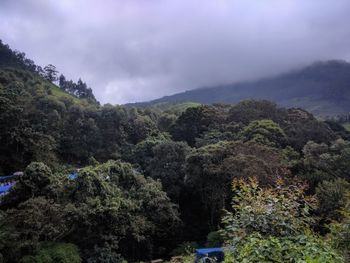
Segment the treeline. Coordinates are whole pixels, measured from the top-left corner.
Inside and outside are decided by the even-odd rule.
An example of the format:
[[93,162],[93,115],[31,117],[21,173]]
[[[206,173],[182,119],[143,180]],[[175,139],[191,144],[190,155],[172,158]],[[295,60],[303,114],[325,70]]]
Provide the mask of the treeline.
[[64,91],[78,98],[87,99],[93,102],[98,103],[92,92],[92,89],[88,87],[80,78],[77,83],[76,83],[71,80],[67,81],[64,75],[62,73],[58,78],[58,71],[54,65],[50,64],[43,68],[35,64],[33,60],[26,58],[26,54],[12,49],[6,44],[4,44],[0,39],[0,68],[3,67],[19,69],[31,72],[38,75],[52,83],[59,81],[59,87]]
[[[72,96],[35,73],[15,68],[0,69],[0,165],[1,175],[24,169],[24,173],[10,193],[1,200],[0,221],[0,261],[9,262],[121,262],[125,259],[130,262],[193,252],[192,248],[198,246],[226,246],[236,248],[226,254],[228,262],[347,262],[350,250],[349,182],[350,178],[350,135],[340,124],[331,121],[323,122],[301,108],[284,109],[269,101],[243,101],[235,105],[200,105],[188,104],[188,108],[146,109],[98,104]],[[66,175],[80,167],[77,178],[71,179]]]
[[331,120],[335,122],[342,123],[340,124],[345,123],[346,123],[350,122],[350,113],[348,114],[340,114],[335,116],[331,116],[327,118],[327,119]]

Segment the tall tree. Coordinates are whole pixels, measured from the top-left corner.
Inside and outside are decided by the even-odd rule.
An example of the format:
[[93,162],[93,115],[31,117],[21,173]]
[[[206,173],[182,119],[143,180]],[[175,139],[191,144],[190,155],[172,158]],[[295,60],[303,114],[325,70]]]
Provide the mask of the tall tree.
[[44,67],[44,75],[45,79],[46,79],[51,82],[53,83],[53,82],[57,80],[57,77],[58,71],[57,71],[55,66],[51,64],[50,64]]

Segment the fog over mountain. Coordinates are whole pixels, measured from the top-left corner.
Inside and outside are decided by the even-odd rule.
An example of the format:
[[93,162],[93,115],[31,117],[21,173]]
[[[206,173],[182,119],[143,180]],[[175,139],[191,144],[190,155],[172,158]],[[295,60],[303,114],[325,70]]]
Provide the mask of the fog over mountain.
[[76,1],[26,0],[21,1],[1,0],[0,5],[0,38],[13,48],[23,51],[38,64],[44,65],[52,63],[69,78],[77,79],[81,77],[92,87],[97,99],[104,103],[123,103],[148,100],[194,88],[253,79],[276,74],[306,65],[318,60],[339,59],[350,60],[350,15],[350,1],[344,0],[331,1],[275,0],[262,1],[256,0],[215,1],[183,0],[174,1],[166,0],[142,1],[144,0],[115,1],[80,0]]

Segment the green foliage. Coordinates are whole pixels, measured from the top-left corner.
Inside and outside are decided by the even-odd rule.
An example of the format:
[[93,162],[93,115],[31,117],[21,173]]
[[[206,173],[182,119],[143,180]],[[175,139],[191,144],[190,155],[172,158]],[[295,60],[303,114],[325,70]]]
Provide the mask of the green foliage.
[[20,263],[81,263],[82,261],[79,255],[79,251],[77,247],[75,245],[67,243],[57,243],[59,244],[54,244],[46,248],[41,249],[35,256],[27,256],[23,257],[20,261]]
[[331,224],[329,226],[330,230],[330,234],[328,236],[329,239],[335,249],[336,249],[343,255],[347,262],[350,260],[350,204],[349,199],[350,195],[347,196],[347,201],[345,205],[341,210],[342,219],[340,222],[335,221]]
[[243,243],[237,247],[237,252],[232,254],[228,252],[225,255],[226,259],[225,262],[259,263],[264,262],[278,262],[282,263],[286,262],[301,263],[305,262],[314,263],[340,263],[345,262],[330,246],[318,238],[313,236],[303,235],[288,237],[279,237],[269,236],[264,238],[259,233],[254,233],[247,238],[244,243]]
[[56,197],[62,190],[63,184],[66,178],[59,174],[53,174],[50,168],[41,162],[31,162],[26,168],[23,175],[19,179],[15,186],[12,190],[8,195],[4,197],[4,202],[5,202],[12,206],[21,202],[23,202],[31,198],[42,196],[46,196],[48,198]]
[[277,181],[277,188],[268,188],[262,189],[258,184],[256,179],[251,179],[246,182],[242,180],[233,180],[233,189],[232,212],[227,211],[222,220],[225,227],[221,232],[226,241],[235,244],[240,242],[252,233],[257,232],[264,236],[273,236],[282,237],[300,234],[304,233],[312,222],[310,215],[310,211],[314,205],[313,199],[305,196],[304,193],[305,186],[301,184],[291,185],[286,185],[281,181]]
[[205,146],[198,149],[190,154],[187,159],[187,169],[185,181],[186,185],[191,186],[194,192],[198,193],[200,199],[204,205],[202,209],[208,211],[209,223],[212,230],[216,230],[222,209],[226,208],[230,201],[232,196],[230,186],[231,181],[236,178],[246,178],[257,177],[259,181],[262,185],[274,185],[278,176],[287,177],[291,175],[283,160],[282,155],[279,151],[273,148],[259,144],[253,143],[231,142],[222,142],[217,144]]
[[185,141],[191,146],[195,146],[195,139],[203,133],[211,128],[215,128],[216,125],[223,121],[224,116],[220,110],[216,107],[203,105],[198,107],[191,107],[186,110],[177,120],[170,131],[174,139],[180,141]]
[[47,186],[51,183],[52,177],[53,176],[50,168],[43,163],[39,162],[34,162],[27,166],[27,167],[23,176],[20,177],[20,184],[24,189],[22,190],[30,192],[32,196],[35,195],[40,194],[40,190],[41,191]]
[[316,119],[313,115],[306,111],[301,109],[295,109],[291,108],[293,109],[288,109],[287,119],[283,123],[278,122],[285,132],[288,138],[288,141],[291,146],[297,150],[302,150],[305,144],[310,141],[313,141],[317,143],[328,143],[331,141],[336,139],[335,133],[331,130],[327,124],[323,122]]
[[247,182],[237,180],[233,182],[233,188],[234,194],[232,206],[232,212],[227,212],[227,214],[222,220],[225,227],[221,232],[227,245],[234,248],[232,252],[228,252],[231,262],[299,262],[344,262],[342,258],[326,243],[312,233],[309,226],[313,222],[310,213],[313,203],[312,199],[304,195],[305,186],[301,185],[290,185],[278,184],[276,188],[267,188],[263,189],[259,187],[255,180],[251,180]]
[[156,145],[169,141],[167,137],[162,134],[160,136],[154,137],[149,137],[145,140],[142,141],[135,145],[135,146],[132,153],[130,158],[132,162],[137,164],[141,167],[139,167],[142,172],[147,172],[147,169],[150,164],[150,163],[154,156],[153,149]]
[[207,236],[207,240],[206,245],[208,247],[221,247],[224,241],[219,231],[212,231],[214,232],[210,232]]
[[322,181],[316,189],[316,196],[320,204],[318,210],[319,214],[327,220],[335,220],[341,218],[340,209],[346,205],[347,197],[348,192],[349,194],[350,188],[350,183],[343,179],[338,178],[333,181]]
[[87,262],[90,263],[122,263],[126,262],[125,260],[110,247],[108,246],[104,246],[106,247],[95,247],[94,250],[93,254],[88,258]]
[[178,202],[181,192],[184,187],[185,169],[186,161],[186,157],[190,150],[187,144],[180,142],[171,142],[163,142],[152,147],[153,157],[146,168],[147,173],[154,179],[159,179],[162,183],[164,189],[172,200]]
[[174,124],[177,118],[174,114],[170,114],[164,113],[159,118],[157,122],[158,129],[163,132],[167,131],[171,130],[170,129]]
[[350,123],[347,123],[343,124],[344,128],[348,131],[350,132]]
[[300,164],[300,154],[291,147],[290,146],[286,146],[282,151],[285,161],[288,167],[293,169],[294,168],[299,166]]
[[[184,263],[191,263],[195,262],[195,254],[190,254],[192,255],[184,255],[180,257],[181,262]],[[172,263],[175,261],[170,260],[172,261],[164,261],[164,263]]]
[[253,121],[261,120],[265,119],[269,119],[277,123],[281,123],[287,116],[287,112],[285,109],[277,107],[277,104],[269,101],[263,100],[259,101],[251,100],[245,100],[240,102],[236,105],[231,108],[229,112],[229,116],[230,120],[237,122],[241,122],[246,125]]
[[241,128],[239,124],[231,125],[230,124],[224,126],[225,131],[217,130],[217,129],[206,132],[205,132],[198,138],[196,138],[196,147],[199,148],[207,145],[219,143],[221,141],[233,141],[239,138],[239,133]]
[[189,256],[194,254],[196,248],[200,247],[199,246],[196,242],[185,242],[181,244],[177,247],[177,248],[173,250],[171,254],[175,256],[181,255],[182,256]]
[[350,161],[350,143],[341,139],[337,139],[339,140],[333,142],[330,147],[325,144],[319,144],[312,142],[307,143],[304,147],[303,151],[304,157],[303,164],[303,168],[301,172],[301,177],[307,180],[311,188],[314,189],[318,184],[324,180],[333,180],[337,178],[343,178],[346,180],[350,180],[350,169],[348,164]]
[[37,67],[32,60],[26,58],[25,53],[17,51],[12,51],[9,46],[5,44],[0,40],[0,67],[13,67],[15,68],[22,69],[34,72],[37,71]]
[[[79,172],[79,176],[76,181],[76,188],[80,191],[75,191],[72,197],[80,205],[76,207],[76,224],[79,224],[78,232],[73,236],[81,237],[78,242],[83,246],[89,244],[92,246],[105,244],[107,241],[111,244],[117,242],[121,254],[130,257],[132,252],[130,249],[134,248],[145,249],[143,242],[147,240],[149,243],[152,238],[162,238],[172,233],[178,222],[178,216],[176,208],[162,190],[160,184],[150,178],[146,178],[134,171],[130,165],[125,163],[111,161],[98,166],[86,168]],[[96,231],[90,232],[91,226]],[[139,253],[133,256],[140,257]],[[147,249],[144,253],[150,253]]]
[[68,207],[54,202],[54,200],[49,200],[42,197],[35,198],[32,198],[22,203],[15,209],[11,209],[7,211],[7,219],[16,230],[18,233],[18,239],[38,241],[41,240],[48,240],[55,241],[61,239],[69,233],[70,229],[69,218],[66,217]]
[[342,123],[344,124],[339,123],[339,121],[330,120],[326,120],[325,122],[336,134],[336,135],[345,140],[350,140],[350,125],[346,124],[348,123]]
[[260,143],[265,145],[272,146],[282,147],[286,144],[287,138],[284,132],[277,123],[267,119],[259,120],[252,121],[249,125],[245,127],[241,134],[244,141],[250,141]]
[[[0,172],[5,175],[20,170],[25,171],[8,194],[1,197],[0,212],[0,262],[40,262],[61,261],[53,257],[67,258],[64,244],[74,244],[80,250],[73,253],[80,256],[83,262],[122,262],[124,258],[132,262],[168,256],[175,247],[187,240],[196,240],[202,245],[207,237],[207,245],[218,246],[223,242],[217,231],[222,228],[220,221],[224,209],[230,211],[224,219],[226,242],[235,245],[238,250],[229,256],[247,261],[250,257],[261,262],[271,256],[277,262],[286,262],[287,253],[296,257],[295,262],[315,262],[337,260],[332,250],[309,228],[325,233],[325,224],[335,219],[344,221],[332,223],[330,239],[335,247],[348,253],[348,208],[345,201],[348,190],[350,154],[349,133],[338,123],[320,121],[304,110],[295,108],[284,109],[269,101],[243,101],[235,105],[199,105],[195,103],[166,103],[143,109],[126,106],[99,105],[94,98],[92,92],[81,79],[76,83],[60,75],[59,86],[50,83],[57,77],[54,66],[46,67],[46,72],[25,57],[24,53],[14,52],[0,41]],[[315,193],[320,205],[317,210],[313,210],[313,196],[305,196],[306,185],[297,183],[301,177],[310,185],[307,194]],[[191,254],[196,244],[182,244],[180,253]],[[234,193],[231,188],[231,180],[250,180],[256,178],[248,184],[236,183]],[[68,179],[67,174],[79,170],[77,179]],[[307,76],[317,75],[314,67],[307,70]],[[199,91],[201,96],[207,96],[209,89]],[[329,96],[339,96],[336,92],[330,92]],[[288,86],[280,90],[284,95]],[[182,260],[193,260],[191,255]],[[341,85],[340,90],[347,91]]]
[[[57,242],[68,241],[78,246],[82,254],[83,259],[100,260],[122,254],[129,258],[151,257],[152,249],[148,245],[155,239],[161,239],[170,236],[179,224],[178,212],[167,196],[162,190],[161,184],[136,172],[130,164],[117,161],[111,161],[106,163],[92,167],[87,167],[79,171],[79,176],[73,181],[66,180],[66,185],[61,186],[61,181],[52,179],[61,175],[53,175],[49,169],[41,163],[32,163],[27,169],[19,184],[14,193],[25,187],[34,197],[21,201],[19,205],[11,209],[6,210],[0,219],[0,224],[3,238],[0,247],[6,248],[3,256],[8,260],[14,254],[16,258],[27,255],[34,255],[41,242],[52,241]],[[141,251],[136,254],[132,251]]]

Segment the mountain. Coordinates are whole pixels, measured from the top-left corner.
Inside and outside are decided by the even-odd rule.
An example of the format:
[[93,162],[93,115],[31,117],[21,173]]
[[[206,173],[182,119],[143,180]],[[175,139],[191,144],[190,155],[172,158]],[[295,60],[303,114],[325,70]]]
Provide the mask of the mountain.
[[273,77],[247,82],[243,82],[197,89],[184,92],[165,97],[148,102],[132,104],[135,106],[150,106],[167,103],[182,102],[192,102],[208,104],[217,103],[236,103],[242,100],[249,99],[262,99],[271,100],[283,106],[290,107],[298,107],[303,108],[319,116],[343,114],[350,112],[350,63],[343,61],[331,60],[333,61],[318,62],[306,67]]

